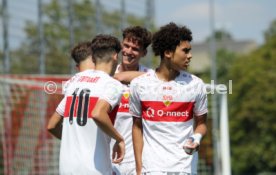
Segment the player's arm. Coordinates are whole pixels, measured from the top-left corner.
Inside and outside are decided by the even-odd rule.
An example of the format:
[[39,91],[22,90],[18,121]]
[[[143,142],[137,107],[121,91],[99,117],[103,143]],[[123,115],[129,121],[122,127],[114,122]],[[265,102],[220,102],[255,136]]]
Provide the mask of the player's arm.
[[129,111],[132,115],[133,117],[132,136],[134,153],[135,159],[136,169],[136,173],[137,175],[141,175],[142,169],[142,155],[144,143],[143,142],[143,134],[142,115],[141,100],[139,92],[141,92],[141,90],[139,90],[144,88],[139,86],[141,85],[140,82],[142,80],[136,79],[135,79],[131,82],[130,86],[130,90],[129,107]]
[[194,134],[198,134],[197,133],[202,135],[203,138],[207,133],[207,113],[204,114],[199,116],[195,116],[194,119],[195,123],[195,127]]
[[193,154],[193,152],[198,150],[202,137],[204,137],[206,135],[207,131],[207,111],[208,113],[207,104],[207,95],[205,91],[205,87],[206,88],[202,80],[199,84],[197,91],[198,91],[198,94],[195,101],[194,109],[194,134],[186,140],[186,141],[183,148],[187,154]]
[[114,127],[112,123],[108,114],[111,108],[110,104],[106,101],[101,99],[99,99],[96,104],[92,112],[93,119],[99,128],[101,128],[105,133],[111,137],[116,140],[116,142],[113,149],[113,155],[112,155],[114,164],[115,163],[119,163],[123,160],[125,151],[125,145],[123,137],[120,135]]
[[205,113],[205,114],[197,116],[194,116],[195,125],[194,126],[194,134],[186,140],[184,147],[184,149],[186,153],[191,155],[192,154],[199,149],[199,146],[202,139],[206,134],[207,132],[207,113]]
[[127,71],[123,72],[117,73],[114,75],[114,78],[118,80],[119,81],[124,84],[128,84],[135,78],[145,73],[146,72],[132,71]]
[[142,158],[143,142],[143,133],[142,120],[141,118],[133,117],[132,137],[133,139],[133,146],[135,158],[136,168],[136,173],[139,175],[141,174],[142,168]]
[[62,133],[62,125],[63,117],[56,112],[54,112],[49,121],[47,127],[48,131],[54,136],[59,139],[61,139]]
[[197,150],[200,144],[200,142],[202,139],[207,133],[207,113],[205,113],[205,114],[197,116],[194,116],[195,125],[194,126],[195,130],[194,128],[194,135],[193,133],[194,142],[197,144],[196,147]]

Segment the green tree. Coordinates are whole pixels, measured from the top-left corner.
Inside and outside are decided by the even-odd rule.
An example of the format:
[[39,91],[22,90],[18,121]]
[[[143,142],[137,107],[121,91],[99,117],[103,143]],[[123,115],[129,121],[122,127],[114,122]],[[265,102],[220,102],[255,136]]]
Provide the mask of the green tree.
[[[69,40],[70,36],[68,24],[68,13],[66,5],[57,0],[52,0],[47,4],[43,4],[43,11],[44,19],[43,23],[45,43],[45,48],[46,74],[59,74],[70,73],[70,65],[71,61],[70,56],[70,45]],[[25,31],[27,38],[22,44],[21,47],[12,53],[12,73],[38,73],[39,62],[39,41],[37,27],[37,23],[28,20],[26,23]],[[81,41],[89,41],[97,34],[96,27],[96,7],[92,1],[88,0],[81,0],[79,1],[75,1],[73,5],[74,16],[73,23],[75,40],[75,44]],[[102,16],[102,32],[112,34],[120,38],[121,36],[120,20],[121,12],[117,10],[114,11],[106,10],[102,7],[97,7],[97,8],[101,8]],[[143,25],[144,19],[141,17],[137,17],[132,14],[127,14],[127,25]]]
[[276,161],[275,157],[276,151],[276,139],[275,135],[276,131],[276,120],[275,116],[276,112],[276,93],[275,89],[276,85],[276,42],[275,21],[265,34],[266,39],[266,43],[256,50],[248,55],[235,60],[234,64],[229,71],[229,76],[233,81],[233,93],[230,97],[229,110],[230,108],[230,127],[231,149],[232,171],[233,169],[234,174],[243,175],[252,175],[264,172],[276,172]]
[[276,32],[276,19],[272,21],[268,30],[266,32],[265,30],[264,36],[265,34],[265,39],[268,43],[271,39],[273,43],[273,40],[275,40]]

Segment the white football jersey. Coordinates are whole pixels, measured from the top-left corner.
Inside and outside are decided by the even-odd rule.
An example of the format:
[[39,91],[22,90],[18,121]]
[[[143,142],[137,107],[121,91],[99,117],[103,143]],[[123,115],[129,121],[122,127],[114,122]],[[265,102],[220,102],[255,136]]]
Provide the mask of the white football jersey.
[[197,163],[198,157],[197,152],[192,155],[187,155],[183,149],[184,140],[192,135],[194,130],[193,126],[194,122],[193,117],[194,115],[199,116],[207,113],[207,97],[203,81],[199,78],[186,72],[182,71],[178,77],[173,81],[166,82],[162,81],[156,76],[155,72],[150,72],[134,79],[131,83],[130,88],[130,112],[133,116],[142,118],[144,146],[143,147],[142,160],[143,172],[159,171],[174,172],[197,173]]
[[[120,163],[128,163],[133,162],[133,166],[135,166],[135,161],[133,149],[132,138],[132,127],[133,121],[132,116],[129,112],[129,85],[122,85],[124,86],[123,93],[119,107],[116,117],[114,126],[121,135],[122,135],[125,140],[125,155],[124,160]],[[149,70],[153,70],[142,65],[139,65],[139,71],[142,72],[148,72]],[[117,67],[116,74],[117,72],[118,74],[120,65],[118,65]],[[112,140],[111,145],[112,148],[115,142],[116,141]],[[136,167],[131,167],[134,168]]]
[[85,175],[89,174],[102,175],[110,175],[112,172],[110,154],[110,137],[103,132],[95,123],[91,114],[92,111],[98,99],[102,99],[108,102],[112,108],[110,114],[111,120],[114,120],[116,113],[116,109],[118,109],[118,104],[121,98],[123,88],[121,83],[114,79],[104,72],[96,70],[86,70],[75,75],[67,85],[65,96],[58,106],[56,110],[60,115],[64,116],[60,153],[60,174],[80,174]]

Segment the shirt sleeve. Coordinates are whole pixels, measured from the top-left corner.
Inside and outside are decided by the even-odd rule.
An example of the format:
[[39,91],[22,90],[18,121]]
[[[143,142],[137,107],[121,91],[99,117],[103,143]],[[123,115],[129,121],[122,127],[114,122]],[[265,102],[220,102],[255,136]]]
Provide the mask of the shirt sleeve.
[[130,93],[129,110],[130,114],[131,114],[136,117],[141,117],[141,108],[140,97],[138,91],[139,93],[139,87],[137,81],[133,80],[130,85]]
[[204,114],[208,112],[207,102],[208,100],[207,101],[207,96],[205,88],[205,83],[204,85],[203,81],[200,81],[197,88],[197,94],[196,98],[195,103],[194,111],[193,111],[196,116],[199,116]]
[[66,98],[64,95],[64,97],[57,107],[56,110],[56,111],[59,115],[64,116],[66,102]]
[[62,94],[65,94],[67,90],[70,83],[70,80],[65,81],[67,82],[62,82]]
[[114,81],[110,81],[105,84],[104,89],[102,95],[98,98],[106,101],[111,105],[112,109],[120,102],[122,96],[123,90],[123,86],[119,81],[113,80]]

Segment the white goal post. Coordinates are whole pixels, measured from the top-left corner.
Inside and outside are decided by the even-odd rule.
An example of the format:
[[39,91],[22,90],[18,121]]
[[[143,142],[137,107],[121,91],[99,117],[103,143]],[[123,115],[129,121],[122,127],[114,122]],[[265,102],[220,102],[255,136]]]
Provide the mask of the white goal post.
[[[219,119],[219,136],[217,141],[218,143],[219,147],[218,149],[220,152],[218,159],[221,167],[220,166],[221,174],[226,175],[231,175],[231,169],[230,148],[229,132],[228,113],[228,102],[227,95],[228,97],[228,92],[232,93],[232,86],[228,89],[226,85],[222,84],[215,85],[213,84],[205,84],[206,86],[206,91],[209,92],[210,90],[211,94],[212,94],[216,93],[219,97],[219,102],[220,106],[219,113],[220,118]],[[213,144],[217,144],[217,143],[213,143]]]

